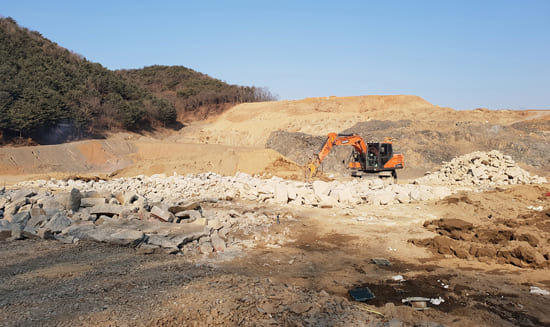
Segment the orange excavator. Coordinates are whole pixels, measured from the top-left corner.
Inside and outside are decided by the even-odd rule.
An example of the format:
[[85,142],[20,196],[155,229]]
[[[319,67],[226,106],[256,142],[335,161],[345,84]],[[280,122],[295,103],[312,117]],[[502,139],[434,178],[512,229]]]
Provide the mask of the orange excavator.
[[368,174],[376,173],[381,177],[390,177],[397,178],[396,169],[402,169],[404,165],[404,158],[402,154],[393,152],[391,140],[388,139],[383,142],[365,142],[361,136],[353,134],[343,134],[329,133],[326,141],[320,150],[306,165],[306,181],[317,175],[320,165],[330,152],[333,146],[348,145],[353,147],[354,151],[348,167],[351,171],[351,175],[355,177],[362,177]]

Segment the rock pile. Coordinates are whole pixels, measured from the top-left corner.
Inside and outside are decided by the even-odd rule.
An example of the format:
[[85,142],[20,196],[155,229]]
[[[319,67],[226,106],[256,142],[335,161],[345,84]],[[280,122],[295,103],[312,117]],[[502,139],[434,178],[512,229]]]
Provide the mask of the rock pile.
[[[247,234],[265,230],[277,217],[261,213],[240,213],[228,208],[220,209],[212,203],[231,203],[226,200],[241,199],[276,206],[348,207],[359,204],[385,205],[443,198],[451,193],[448,188],[419,185],[386,185],[380,180],[361,180],[305,183],[278,178],[262,179],[239,173],[234,176],[224,176],[213,173],[206,173],[198,175],[170,176],[158,175],[116,179],[108,181],[56,180],[29,181],[18,184],[16,189],[0,191],[0,239],[19,239],[27,237],[55,238],[68,243],[90,240],[136,247],[145,253],[162,250],[171,253],[207,253],[223,251],[247,243],[232,236],[238,233]],[[274,240],[276,245],[285,240]]]
[[[311,183],[287,180],[281,178],[261,179],[240,172],[233,176],[223,176],[212,172],[193,175],[176,175],[172,176],[158,175],[115,179],[108,181],[91,181],[87,182],[78,180],[58,181],[60,180],[22,182],[17,186],[29,188],[45,188],[54,191],[76,188],[88,194],[108,194],[107,198],[103,197],[108,203],[100,203],[111,210],[121,203],[131,204],[131,206],[160,203],[175,203],[184,198],[188,200],[200,200],[209,199],[222,200],[241,199],[270,204],[323,207],[345,207],[360,204],[386,205],[396,203],[407,203],[432,199],[439,199],[451,194],[448,188],[419,185],[403,184],[386,185],[381,179],[356,179],[349,181],[334,181],[330,182],[318,181]],[[84,196],[82,202],[87,206],[96,205],[97,200],[88,199],[92,196]],[[108,198],[112,193],[114,198]]]
[[519,167],[511,157],[498,151],[494,150],[489,152],[475,152],[461,156],[443,164],[439,171],[429,174],[414,181],[419,184],[454,185],[459,185],[468,186],[472,185],[487,186],[492,186],[514,184],[530,184],[547,183],[546,177],[532,176],[526,171]]
[[[73,243],[82,240],[88,240],[134,247],[143,253],[162,252],[171,253],[200,254],[236,250],[241,245],[248,246],[235,237],[236,234],[248,234],[264,230],[276,219],[263,213],[240,213],[234,210],[219,210],[215,208],[205,208],[204,206],[217,201],[212,199],[199,201],[181,201],[174,203],[149,203],[147,199],[132,193],[122,193],[116,194],[92,191],[81,191],[73,187],[70,191],[62,191],[54,194],[48,190],[25,189],[3,191],[0,195],[0,240],[9,239],[13,240],[29,238],[57,239],[66,243]],[[273,239],[279,244],[284,243],[283,239]]]

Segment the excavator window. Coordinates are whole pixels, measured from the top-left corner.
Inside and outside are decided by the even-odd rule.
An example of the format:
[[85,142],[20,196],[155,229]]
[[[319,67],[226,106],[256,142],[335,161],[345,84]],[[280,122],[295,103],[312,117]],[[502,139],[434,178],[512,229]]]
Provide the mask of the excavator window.
[[382,164],[385,164],[391,158],[392,154],[392,148],[391,144],[386,143],[382,143],[380,147],[380,153]]

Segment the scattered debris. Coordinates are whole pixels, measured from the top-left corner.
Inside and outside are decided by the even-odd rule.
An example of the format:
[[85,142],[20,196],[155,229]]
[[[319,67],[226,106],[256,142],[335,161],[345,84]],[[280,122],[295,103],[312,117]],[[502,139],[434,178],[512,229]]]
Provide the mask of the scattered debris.
[[402,275],[394,275],[396,276],[392,276],[392,280],[402,282],[400,281],[404,281],[404,279]]
[[372,291],[367,287],[361,287],[359,288],[355,288],[348,291],[348,292],[352,298],[356,301],[362,302],[373,299],[376,297]]
[[371,262],[378,266],[391,266],[392,264],[391,262],[386,259],[374,258],[373,259],[372,257]]
[[407,297],[409,298],[402,299],[402,303],[407,303],[411,305],[415,310],[424,310],[428,309],[427,303],[429,302],[433,305],[437,306],[446,301],[444,299],[440,297],[436,298],[416,297]]
[[550,292],[544,289],[538,288],[540,287],[531,286],[530,289],[530,293],[533,294],[546,295],[550,295]]

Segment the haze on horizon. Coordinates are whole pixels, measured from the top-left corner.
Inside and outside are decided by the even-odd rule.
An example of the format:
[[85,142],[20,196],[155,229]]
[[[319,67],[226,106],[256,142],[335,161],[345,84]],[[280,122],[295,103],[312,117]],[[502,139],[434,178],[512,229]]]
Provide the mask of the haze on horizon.
[[371,1],[280,1],[274,2],[242,1],[158,1],[154,3],[137,3],[130,1],[103,1],[87,2],[65,1],[47,2],[33,1],[13,1],[3,4],[0,15],[12,17],[22,26],[38,32],[55,42],[111,69],[138,68],[151,65],[182,65],[234,84],[265,86],[282,99],[297,99],[316,96],[347,96],[377,94],[408,94],[420,96],[433,104],[460,109],[484,107],[492,109],[550,109],[550,1],[395,1],[391,2]]

